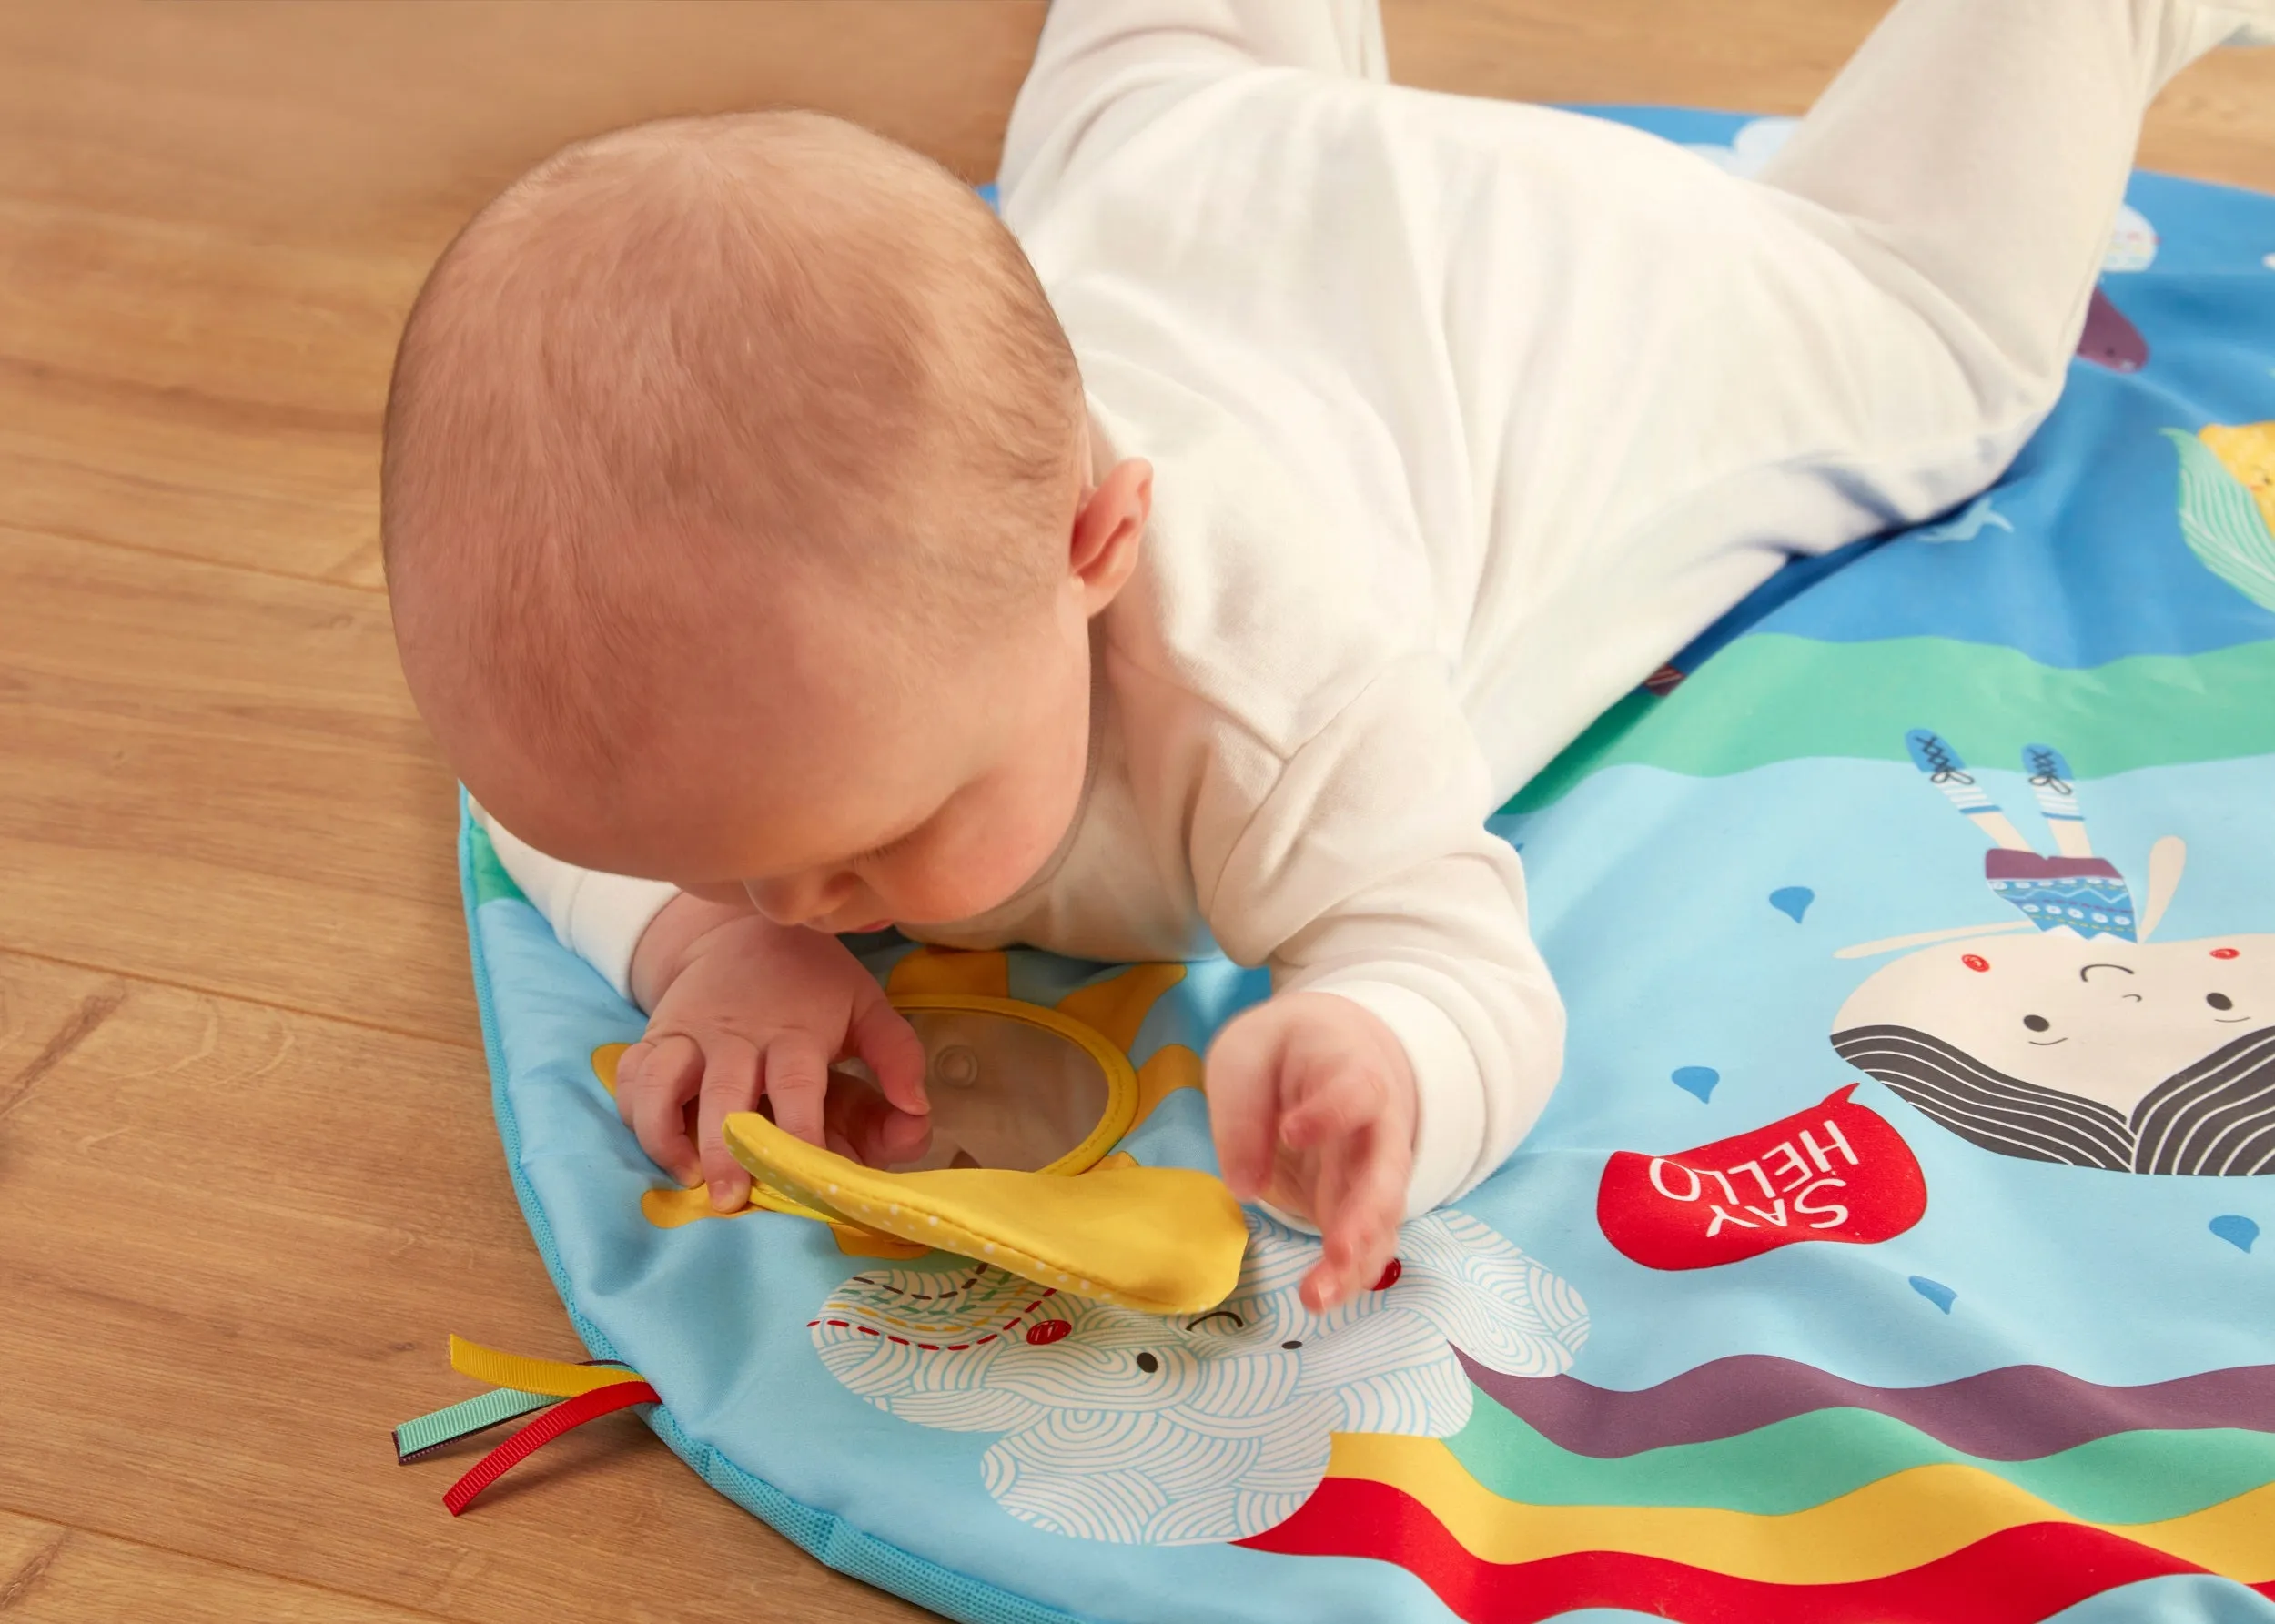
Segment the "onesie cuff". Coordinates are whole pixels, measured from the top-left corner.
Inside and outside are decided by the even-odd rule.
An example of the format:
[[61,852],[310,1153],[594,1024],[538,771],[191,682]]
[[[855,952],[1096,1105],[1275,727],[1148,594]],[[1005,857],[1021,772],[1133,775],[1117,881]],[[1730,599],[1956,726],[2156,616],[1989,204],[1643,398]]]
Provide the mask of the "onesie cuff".
[[1404,1048],[1415,1075],[1417,1113],[1412,1166],[1404,1217],[1416,1217],[1453,1198],[1469,1185],[1487,1132],[1482,1075],[1472,1049],[1457,1023],[1431,1000],[1404,986],[1386,982],[1352,981],[1314,984],[1305,989],[1349,998],[1384,1023]]
[[631,969],[637,944],[652,921],[680,893],[668,883],[585,871],[572,882],[566,912],[556,924],[556,934],[604,977],[620,995],[632,1003]]
[[636,946],[650,923],[679,893],[672,883],[581,869],[548,856],[516,837],[477,806],[474,810],[502,865],[527,899],[551,924],[558,940],[589,963],[626,1000],[631,1002],[630,971]]

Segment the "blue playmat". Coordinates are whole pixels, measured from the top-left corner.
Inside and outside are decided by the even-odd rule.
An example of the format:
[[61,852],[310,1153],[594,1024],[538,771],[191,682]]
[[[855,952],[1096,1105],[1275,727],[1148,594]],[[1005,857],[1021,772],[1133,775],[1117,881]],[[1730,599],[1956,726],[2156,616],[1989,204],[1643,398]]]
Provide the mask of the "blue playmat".
[[[1566,1074],[1541,1122],[1502,1171],[1452,1208],[1412,1223],[1379,1288],[1324,1316],[1303,1309],[1294,1286],[1317,1243],[1255,1216],[1242,1282],[1220,1312],[1162,1318],[1044,1288],[956,1256],[850,1255],[824,1225],[761,1210],[720,1219],[680,1196],[621,1125],[592,1057],[641,1034],[642,1018],[557,943],[469,822],[460,833],[470,930],[501,1135],[529,1224],[582,1340],[652,1387],[648,1422],[703,1478],[833,1566],[957,1619],[1298,1622],[1667,1617],[1704,1624],[2275,1619],[2275,197],[2138,176],[2062,404],[1996,489],[1940,521],[1791,567],[1606,717],[1493,822],[1525,853],[1535,929],[1571,1010]],[[1197,1054],[1265,980],[1225,963],[1102,968],[1027,953],[944,954],[897,943],[869,957],[895,992],[980,994],[1060,1008],[1127,1054],[1138,1085],[1118,1154],[1145,1165],[1213,1166]],[[1622,109],[1609,113],[1743,169],[1775,146],[1788,121]]]

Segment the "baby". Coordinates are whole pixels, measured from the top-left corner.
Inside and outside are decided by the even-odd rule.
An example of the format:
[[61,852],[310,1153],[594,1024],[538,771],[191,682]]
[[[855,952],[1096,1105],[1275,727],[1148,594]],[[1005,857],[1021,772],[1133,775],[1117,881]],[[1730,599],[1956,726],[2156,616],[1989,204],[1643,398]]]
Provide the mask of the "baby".
[[[1527,926],[1520,862],[1482,820],[1603,710],[1780,564],[1959,503],[1995,479],[2058,395],[2150,96],[2192,56],[2270,15],[2171,0],[1903,0],[1759,180],[1605,121],[1390,86],[1372,0],[1057,0],[1008,126],[1001,221],[929,161],[844,123],[797,112],[661,122],[571,146],[485,207],[440,260],[404,331],[386,423],[384,530],[397,630],[410,686],[516,880],[560,934],[651,1015],[618,1076],[622,1116],[658,1165],[733,1210],[748,1192],[718,1125],[764,1096],[785,1129],[874,1160],[906,1160],[925,1142],[922,1048],[839,938],[893,925],[919,941],[1126,960],[1224,953],[1272,970],[1274,995],[1227,1025],[1207,1056],[1211,1121],[1228,1184],[1322,1230],[1304,1300],[1321,1310],[1368,1286],[1390,1257],[1399,1222],[1461,1194],[1500,1165],[1536,1117],[1559,1074],[1562,1012]],[[878,1087],[832,1086],[832,1064],[857,1056]]]

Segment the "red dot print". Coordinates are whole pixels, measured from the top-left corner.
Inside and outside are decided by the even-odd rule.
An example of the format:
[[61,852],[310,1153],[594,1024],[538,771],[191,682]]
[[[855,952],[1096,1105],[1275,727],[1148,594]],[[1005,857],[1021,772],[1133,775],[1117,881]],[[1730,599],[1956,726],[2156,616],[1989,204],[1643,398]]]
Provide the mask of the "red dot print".
[[2211,950],[2210,957],[2220,960],[2232,960],[2240,957],[2240,949],[2224,946]]
[[1070,1334],[1071,1323],[1063,1319],[1053,1318],[1036,1322],[1026,1330],[1026,1338],[1030,1345],[1042,1346],[1057,1342]]
[[1962,955],[1962,963],[1970,970],[1978,973],[1987,973],[1990,967],[1988,961],[1981,955],[1971,953]]
[[1371,1288],[1376,1291],[1387,1290],[1402,1276],[1402,1262],[1394,1256],[1386,1266],[1381,1274]]

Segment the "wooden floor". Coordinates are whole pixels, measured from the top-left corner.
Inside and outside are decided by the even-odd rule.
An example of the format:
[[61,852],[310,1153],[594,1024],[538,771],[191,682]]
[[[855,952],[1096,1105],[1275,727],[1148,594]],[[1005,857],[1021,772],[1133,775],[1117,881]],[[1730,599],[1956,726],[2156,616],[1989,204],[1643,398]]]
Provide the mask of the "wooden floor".
[[[376,438],[393,336],[427,263],[466,213],[518,170],[570,136],[662,113],[798,101],[859,117],[982,179],[1042,12],[1038,3],[828,4],[0,5],[0,1615],[13,1620],[843,1620],[915,1617],[912,1609],[824,1570],[703,1486],[629,1417],[601,1422],[549,1450],[458,1522],[438,1504],[451,1466],[395,1467],[388,1426],[467,1392],[443,1362],[447,1330],[540,1355],[579,1353],[515,1209],[490,1121],[451,863],[452,789],[399,684],[376,555]],[[1669,100],[1799,111],[1879,11],[1869,0],[1389,0],[1397,76],[1461,91],[1548,99]],[[2275,53],[2206,63],[2172,89],[2150,123],[2146,162],[2275,188]]]

